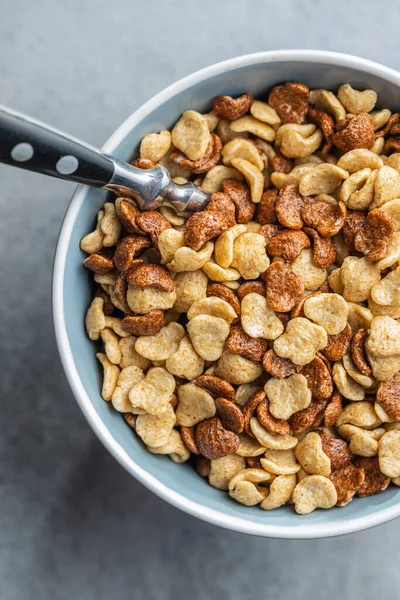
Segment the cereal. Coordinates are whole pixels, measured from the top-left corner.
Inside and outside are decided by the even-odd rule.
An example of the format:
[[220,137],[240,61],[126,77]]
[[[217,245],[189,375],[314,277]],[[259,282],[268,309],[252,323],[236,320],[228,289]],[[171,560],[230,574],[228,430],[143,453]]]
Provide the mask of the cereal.
[[205,360],[213,361],[217,360],[222,354],[225,342],[229,334],[229,325],[225,319],[211,315],[199,314],[190,320],[187,325],[187,329],[194,349],[201,358]]
[[227,341],[227,348],[231,354],[237,354],[256,362],[261,362],[267,349],[267,344],[266,340],[252,337],[245,332],[241,325],[238,324],[231,327],[229,337]]
[[298,82],[289,82],[284,84],[275,86],[271,91],[268,98],[268,102],[271,107],[276,110],[283,123],[302,123],[307,113],[308,106],[309,90],[307,86]]
[[233,454],[229,454],[217,459],[212,460],[208,477],[210,485],[221,490],[228,490],[230,480],[240,471],[246,467],[246,462],[243,457]]
[[245,184],[234,179],[225,179],[222,183],[222,187],[225,194],[227,194],[235,205],[236,220],[238,224],[244,224],[249,222],[253,217],[256,208],[251,199],[251,195],[249,187]]
[[186,246],[180,247],[175,251],[172,261],[166,265],[169,269],[169,270],[178,273],[192,271],[196,271],[204,266],[210,259],[214,250],[214,246],[212,242],[208,242],[197,252]]
[[341,85],[338,90],[337,97],[348,113],[358,114],[361,113],[368,113],[372,111],[377,101],[377,93],[371,89],[366,89],[362,91],[359,91],[353,88],[350,84],[346,83]]
[[301,195],[308,196],[322,194],[329,194],[335,191],[344,179],[345,180],[349,176],[348,172],[335,165],[327,163],[323,163],[314,167],[312,170],[302,176],[299,186],[299,191]]
[[214,101],[214,105],[213,109],[214,113],[218,118],[233,121],[245,115],[249,111],[253,101],[253,98],[251,94],[244,94],[236,99],[228,95],[222,96],[217,96]]
[[223,299],[212,296],[197,300],[193,303],[187,313],[188,321],[199,315],[210,315],[214,317],[218,317],[224,319],[230,324],[237,317],[236,313],[230,304]]
[[215,370],[215,375],[227,381],[232,384],[238,385],[251,382],[258,378],[262,374],[263,370],[261,365],[242,356],[233,354],[227,350],[222,353]]
[[371,458],[358,458],[356,462],[356,467],[364,469],[365,479],[363,485],[358,489],[357,494],[360,497],[365,497],[377,494],[382,492],[387,488],[390,483],[390,478],[380,471],[378,458],[373,457]]
[[274,262],[263,275],[266,285],[266,296],[268,305],[274,310],[280,312],[288,312],[299,302],[303,295],[305,285],[301,276],[294,272],[285,264],[281,262]]
[[277,354],[283,358],[288,358],[297,365],[304,365],[310,363],[314,358],[318,350],[322,350],[327,344],[327,335],[325,329],[318,325],[316,325],[307,319],[302,317],[298,317],[289,321],[285,332],[274,341],[274,349]]
[[284,327],[274,311],[267,302],[266,298],[256,293],[250,293],[243,298],[241,306],[241,323],[244,330],[250,336],[255,338],[276,339],[284,331]]
[[201,454],[207,458],[212,460],[220,458],[225,455],[234,453],[238,450],[240,443],[239,437],[234,433],[225,429],[222,425],[221,421],[217,417],[213,417],[201,421],[196,428],[195,433],[195,440]]
[[308,299],[304,303],[304,310],[305,316],[315,323],[322,326],[329,335],[338,335],[345,327],[347,322],[348,312],[348,307],[346,302],[343,297],[337,294],[329,293],[323,293]]
[[211,418],[215,415],[216,411],[215,403],[213,398],[206,390],[199,387],[192,383],[187,383],[179,387],[177,392],[179,401],[176,410],[176,420],[177,424],[187,427],[192,427],[205,419]]
[[122,197],[107,201],[98,213],[96,229],[82,239],[81,248],[88,254],[82,263],[96,284],[85,321],[88,337],[99,344],[97,356],[103,368],[102,396],[119,412],[150,453],[167,455],[176,463],[188,461],[215,489],[226,490],[235,501],[269,510],[281,507],[304,515],[319,507],[345,506],[357,495],[362,497],[382,492],[391,481],[400,486],[400,113],[375,108],[377,93],[370,89],[355,90],[350,83],[341,84],[336,94],[326,89],[310,90],[302,82],[281,82],[260,100],[245,92],[240,97],[216,96],[213,109],[205,115],[190,109],[177,118],[174,128],[145,134],[131,165],[144,170],[163,164],[177,184],[195,183],[211,194],[205,210],[178,214],[167,199],[157,210],[141,211],[133,199]]
[[221,267],[226,268],[230,267],[234,259],[233,251],[235,239],[247,231],[245,225],[235,225],[220,235],[215,243],[214,252],[216,261]]
[[185,379],[192,380],[201,375],[204,370],[204,361],[196,352],[193,347],[189,336],[185,336],[180,342],[177,350],[167,358],[165,365],[168,371],[174,375]]
[[173,145],[186,155],[191,160],[197,160],[203,157],[210,141],[210,133],[206,121],[202,115],[193,110],[189,110],[184,112],[180,120],[175,125],[171,133],[171,138]]
[[135,347],[136,351],[142,356],[153,361],[167,360],[178,348],[181,341],[185,334],[184,328],[179,323],[170,323],[163,327],[156,335],[148,335],[139,337],[136,342]]
[[161,367],[152,367],[146,374],[145,378],[136,384],[130,389],[129,396],[129,400],[134,408],[142,409],[152,415],[159,416],[167,409],[172,397],[175,387],[175,380],[171,374]]
[[347,171],[352,174],[367,168],[372,170],[379,169],[383,166],[382,158],[369,150],[362,148],[351,150],[341,156],[338,161],[337,166]]
[[165,411],[159,416],[148,414],[138,414],[136,422],[136,431],[138,435],[142,440],[146,446],[150,446],[155,448],[163,446],[168,443],[175,423],[175,412],[170,404]]
[[268,493],[268,488],[262,485],[256,485],[265,483],[264,484],[272,479],[271,475],[262,469],[252,468],[254,469],[244,469],[236,474],[229,483],[229,495],[238,502],[247,506],[253,506],[258,504],[265,499]]
[[284,230],[286,231],[279,232],[270,240],[267,246],[268,254],[274,257],[277,256],[281,257],[285,262],[293,262],[298,256],[303,248],[309,248],[311,244],[308,236],[302,231]]
[[280,190],[275,210],[277,218],[282,225],[288,228],[297,230],[302,228],[303,224],[301,214],[307,200],[299,192],[297,185],[289,185]]
[[202,270],[191,271],[181,272],[177,274],[174,280],[176,296],[177,296],[174,307],[179,313],[183,312],[187,312],[195,301],[205,298],[207,294],[207,290],[208,278]]
[[332,508],[337,502],[338,498],[335,486],[328,478],[320,475],[307,476],[298,483],[293,492],[292,498],[295,504],[295,509],[297,513],[302,515],[310,513],[317,508],[321,508],[325,509]]
[[162,130],[160,133],[146,134],[142,140],[140,146],[140,157],[146,159],[151,160],[156,163],[160,161],[170,149],[171,143],[171,136],[170,132],[166,130]]
[[95,230],[83,237],[80,243],[80,248],[85,252],[89,254],[93,254],[101,251],[103,247],[104,238],[104,234],[101,228],[101,223],[104,217],[105,213],[102,209],[97,215],[97,221]]
[[298,442],[297,438],[288,434],[284,435],[278,435],[270,433],[265,427],[263,427],[257,419],[253,417],[250,420],[250,428],[257,441],[266,449],[283,450],[287,450],[295,447]]
[[251,199],[253,203],[260,203],[264,186],[264,178],[261,171],[252,163],[245,159],[237,157],[238,158],[232,158],[231,163],[234,168],[243,175],[250,189],[251,195]]
[[328,275],[326,269],[316,265],[313,260],[313,250],[306,248],[301,251],[299,255],[290,265],[290,269],[303,280],[305,289],[312,291],[318,290],[324,283],[327,279]]
[[269,409],[273,417],[286,420],[298,411],[308,407],[311,401],[311,391],[308,387],[306,378],[301,374],[295,374],[283,379],[270,378],[267,382],[264,388],[269,401]]

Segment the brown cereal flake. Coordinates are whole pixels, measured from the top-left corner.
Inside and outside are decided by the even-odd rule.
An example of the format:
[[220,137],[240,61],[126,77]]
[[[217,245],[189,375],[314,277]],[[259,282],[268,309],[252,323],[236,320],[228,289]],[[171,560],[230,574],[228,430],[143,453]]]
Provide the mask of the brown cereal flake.
[[279,262],[275,262],[269,266],[262,276],[266,283],[266,295],[268,305],[274,310],[280,312],[288,312],[302,299],[304,292],[304,282],[302,278],[291,270],[285,263]]
[[289,158],[286,157],[279,153],[276,153],[272,160],[273,171],[288,174],[290,173],[293,167],[293,161]]
[[214,101],[213,112],[218,118],[233,121],[245,115],[249,111],[253,101],[253,96],[249,92],[236,98],[226,95],[220,95],[216,97]]
[[320,356],[316,356],[313,360],[301,369],[301,374],[306,377],[308,385],[314,399],[319,400],[327,400],[332,396],[333,390],[333,382],[329,367],[328,367]]
[[336,206],[323,201],[318,201],[313,203],[309,203],[304,206],[301,212],[301,216],[305,224],[314,229],[324,238],[330,238],[337,234],[343,226],[346,216],[346,207],[344,203],[340,201]]
[[194,161],[188,159],[186,155],[176,149],[171,151],[170,155],[170,159],[183,168],[192,170],[194,174],[202,174],[207,172],[219,163],[221,156],[222,144],[220,138],[215,134],[211,132],[211,138],[205,154],[202,158]]
[[398,125],[400,122],[400,113],[393,113],[390,117],[385,126],[379,130],[375,132],[375,136],[378,137],[387,137],[390,133],[394,133],[392,130],[393,126]]
[[222,183],[224,193],[227,194],[235,206],[236,220],[238,224],[244,224],[249,222],[253,217],[257,206],[252,202],[250,190],[247,184],[231,179],[225,179]]
[[208,297],[216,297],[226,301],[232,306],[237,315],[240,315],[240,301],[231,289],[222,284],[218,283],[212,283],[208,284],[206,293]]
[[128,283],[126,277],[126,272],[121,271],[118,274],[115,281],[114,292],[116,297],[123,305],[126,304],[126,299],[128,287]]
[[261,281],[247,281],[242,283],[238,289],[237,288],[237,293],[240,301],[242,301],[245,296],[251,293],[256,293],[261,295],[265,297],[266,293],[265,283]]
[[211,460],[203,456],[200,455],[195,457],[195,469],[196,471],[201,477],[206,478],[208,477],[211,467]]
[[343,224],[342,231],[341,230],[343,240],[345,244],[350,251],[355,251],[354,244],[354,240],[356,235],[358,231],[362,229],[365,225],[367,217],[367,212],[363,211],[356,211],[348,210]]
[[363,486],[365,479],[365,474],[364,470],[349,463],[347,466],[334,470],[329,477],[335,487],[337,494],[337,501],[336,505],[339,507],[343,507],[350,503],[358,490]]
[[342,402],[342,397],[339,392],[335,391],[332,396],[325,410],[324,419],[324,425],[327,427],[332,427],[335,423],[339,417],[343,409]]
[[171,227],[171,225],[160,213],[153,211],[149,211],[145,212],[141,212],[136,219],[137,224],[144,232],[150,236],[152,243],[154,248],[158,249],[158,237],[162,231],[166,229]]
[[249,468],[262,468],[261,464],[260,459],[259,457],[246,457],[246,463]]
[[275,189],[266,189],[263,193],[260,203],[256,207],[256,214],[255,218],[258,223],[262,225],[269,224],[273,224],[279,222],[276,213],[276,206],[278,198],[278,191]]
[[143,288],[148,287],[154,287],[171,293],[175,288],[174,281],[166,267],[156,264],[151,264],[143,263],[133,269],[127,270],[126,278],[129,284],[135,285]]
[[299,372],[299,366],[294,364],[290,359],[284,358],[277,355],[273,349],[269,349],[265,354],[263,358],[263,366],[266,372],[272,376],[278,379],[282,379],[289,376]]
[[311,293],[303,297],[296,305],[292,310],[290,315],[292,319],[298,317],[303,317],[305,316],[304,311],[304,304],[306,300],[314,296],[316,296],[323,292],[319,290],[316,291]]
[[217,193],[213,193],[207,206],[206,209],[207,212],[212,212],[218,215],[222,220],[228,229],[236,224],[235,211],[235,205],[228,195],[226,193],[218,192]]
[[264,401],[267,397],[265,391],[258,391],[251,395],[243,407],[244,425],[244,429],[249,436],[253,438],[255,437],[251,429],[250,425],[250,421],[254,414],[259,404]]
[[398,152],[400,152],[400,135],[395,135],[390,137],[389,137],[386,142],[384,147],[384,151],[387,152],[393,151],[397,153]]
[[370,367],[367,359],[367,355],[365,349],[365,343],[369,335],[368,329],[359,329],[354,335],[351,342],[351,352],[352,358],[354,363],[358,369],[362,374],[367,376],[371,375],[372,371]]
[[282,225],[276,224],[264,224],[266,225],[262,225],[258,233],[264,237],[266,244],[267,246],[271,240],[279,233],[285,231],[284,227]]
[[118,242],[113,258],[115,267],[120,271],[126,271],[133,265],[134,259],[138,256],[147,248],[151,247],[151,243],[149,238],[133,234],[131,235],[127,235]]
[[184,443],[187,448],[192,454],[199,455],[200,453],[196,443],[193,429],[189,427],[181,426],[180,431],[182,439]]
[[287,228],[297,230],[302,228],[303,224],[302,212],[306,207],[309,200],[308,198],[302,196],[299,192],[298,185],[292,184],[282,188],[279,192],[278,199],[276,205],[276,214],[280,223]]
[[394,224],[393,219],[384,212],[384,210],[376,209],[368,213],[365,224],[356,234],[354,240],[354,247],[372,261],[377,261],[383,258],[387,255],[389,244],[393,235],[394,229]]
[[272,108],[276,110],[283,123],[303,123],[307,114],[308,109],[309,89],[305,84],[298,82],[288,82],[273,87],[268,98],[268,102]]
[[163,311],[158,309],[155,309],[144,315],[132,316],[125,316],[121,321],[122,328],[130,334],[138,337],[141,336],[148,335],[148,336],[157,334],[167,323]]
[[269,401],[267,397],[256,407],[257,417],[261,425],[271,433],[275,435],[282,435],[282,436],[290,434],[290,427],[288,422],[282,419],[277,419],[270,414],[269,407]]
[[294,434],[301,433],[311,428],[320,426],[324,417],[324,412],[328,402],[325,400],[312,400],[308,407],[293,414],[289,419],[289,423]]
[[309,248],[311,245],[309,238],[303,231],[293,230],[286,230],[276,234],[269,242],[267,246],[267,253],[274,257],[278,256],[287,262],[293,262],[299,255],[303,248]]
[[316,430],[321,439],[323,452],[327,455],[331,462],[332,471],[346,466],[350,464],[352,459],[352,453],[347,443],[342,439],[333,437],[333,436],[322,430]]
[[332,117],[327,113],[323,111],[317,110],[310,106],[309,105],[308,112],[308,120],[312,123],[316,125],[321,129],[323,134],[325,138],[325,143],[321,151],[324,154],[330,152],[333,142],[333,135],[335,131],[335,123]]
[[389,486],[391,479],[382,473],[379,467],[379,461],[378,457],[356,457],[355,466],[364,470],[365,476],[364,482],[357,491],[357,495],[360,497],[365,497],[381,493]]
[[335,262],[336,258],[336,253],[335,248],[330,238],[325,238],[320,235],[316,230],[308,227],[304,227],[303,232],[313,239],[313,261],[316,266],[323,268],[327,268]]
[[135,431],[136,429],[136,425],[137,415],[135,415],[131,413],[122,413],[122,415],[125,421],[132,430]]
[[[114,310],[114,305],[113,305],[109,296],[99,285],[96,289],[95,293],[95,297],[99,297],[102,298],[103,302],[103,312],[105,316],[110,316],[113,314]],[[115,292],[115,287],[114,290]]]
[[238,435],[224,428],[219,417],[213,417],[200,422],[197,426],[195,432],[195,440],[200,453],[211,460],[217,459],[228,454],[234,454],[239,447],[240,441]]
[[227,342],[227,349],[233,354],[237,354],[256,362],[261,362],[267,349],[267,341],[260,338],[253,338],[244,331],[241,325],[237,324],[231,326],[229,336]]
[[156,163],[149,159],[139,158],[136,159],[130,162],[131,165],[140,169],[145,170],[150,169],[156,166]]
[[228,229],[226,225],[215,212],[202,211],[192,215],[186,222],[184,230],[185,240],[186,244],[191,248],[196,251],[200,250],[205,243],[215,238]]
[[375,135],[373,122],[371,116],[367,113],[360,113],[351,118],[337,123],[336,132],[333,136],[333,141],[334,145],[345,153],[357,148],[371,148],[375,140]]
[[376,398],[377,401],[396,422],[400,422],[400,373],[398,372],[386,381],[379,383]]
[[95,273],[104,274],[110,272],[114,270],[114,265],[111,253],[107,252],[98,252],[90,255],[84,259],[83,264],[86,268]]
[[120,221],[125,230],[129,233],[135,233],[139,235],[146,235],[137,224],[136,221],[137,216],[140,215],[140,211],[133,203],[130,199],[124,198],[117,198],[116,203],[116,211]]
[[322,350],[327,359],[331,361],[337,361],[341,359],[347,352],[350,346],[352,334],[352,330],[350,325],[348,322],[345,327],[339,334],[333,335],[328,335],[328,341],[327,346]]
[[244,428],[244,420],[243,413],[240,407],[235,404],[234,402],[230,401],[225,398],[216,398],[215,403],[217,414],[221,421],[224,428],[237,434],[242,433]]
[[210,374],[202,374],[195,380],[195,384],[199,387],[206,390],[214,398],[221,397],[225,398],[230,401],[234,401],[235,394],[235,390],[231,384],[224,380],[220,378]]

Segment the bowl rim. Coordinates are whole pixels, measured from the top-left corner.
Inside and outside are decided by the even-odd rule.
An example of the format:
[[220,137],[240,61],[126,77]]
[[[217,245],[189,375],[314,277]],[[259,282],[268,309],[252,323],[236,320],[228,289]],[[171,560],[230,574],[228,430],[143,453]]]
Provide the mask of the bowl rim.
[[[309,523],[300,520],[294,525],[278,525],[254,523],[246,518],[229,516],[191,500],[162,483],[154,476],[138,466],[111,434],[92,405],[75,366],[72,349],[69,342],[64,316],[64,275],[66,259],[71,235],[77,217],[88,190],[87,186],[79,185],[75,190],[65,214],[58,238],[53,266],[52,301],[53,320],[57,346],[63,368],[74,396],[91,428],[105,447],[124,468],[148,489],[175,507],[202,520],[237,532],[266,537],[288,539],[307,539],[338,536],[364,530],[387,522],[400,516],[400,499],[397,505],[383,508],[370,515],[352,518],[341,522]],[[201,69],[175,82],[152,97],[127,118],[108,139],[102,147],[105,152],[112,153],[124,137],[144,118],[162,104],[190,86],[233,69],[266,62],[304,62],[315,63],[322,62],[332,66],[343,66],[362,70],[381,77],[400,87],[400,72],[375,62],[352,55],[328,51],[312,50],[278,50],[248,54],[226,60]]]

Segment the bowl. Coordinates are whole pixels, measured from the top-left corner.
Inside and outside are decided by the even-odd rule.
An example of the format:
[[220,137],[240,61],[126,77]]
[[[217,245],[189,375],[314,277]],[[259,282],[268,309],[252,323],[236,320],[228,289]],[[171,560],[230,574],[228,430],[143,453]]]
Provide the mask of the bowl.
[[[101,375],[93,343],[87,338],[84,326],[84,316],[91,299],[90,276],[81,265],[84,256],[79,246],[80,239],[93,228],[96,214],[106,199],[106,191],[79,186],[73,196],[62,225],[56,252],[53,276],[53,314],[58,347],[64,369],[74,395],[90,425],[103,444],[127,471],[150,490],[176,507],[203,520],[235,531],[262,536],[294,539],[336,536],[362,530],[388,521],[400,515],[400,490],[392,486],[380,495],[355,500],[344,508],[317,510],[306,516],[299,516],[288,506],[269,512],[235,503],[225,492],[215,489],[197,475],[192,466],[173,463],[168,457],[150,454],[116,411],[100,395]],[[125,160],[129,159],[145,134],[170,128],[183,111],[190,108],[202,112],[210,111],[212,99],[219,94],[239,95],[247,91],[258,97],[275,84],[290,80],[298,80],[313,88],[335,89],[345,81],[359,89],[372,88],[378,93],[380,106],[399,109],[400,74],[379,64],[352,56],[330,52],[290,50],[266,52],[243,56],[213,65],[184,78],[158,94],[131,115],[105,143],[103,150]]]

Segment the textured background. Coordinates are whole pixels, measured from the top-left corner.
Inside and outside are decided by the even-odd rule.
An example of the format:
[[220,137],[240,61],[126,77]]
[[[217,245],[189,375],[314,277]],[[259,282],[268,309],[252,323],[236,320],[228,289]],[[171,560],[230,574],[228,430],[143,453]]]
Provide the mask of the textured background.
[[[398,567],[400,520],[367,532],[338,539],[298,542],[259,539],[224,531],[178,512],[140,486],[110,457],[88,427],[69,390],[57,356],[50,311],[50,286],[53,255],[60,224],[74,185],[0,166],[0,250],[1,254],[0,323],[1,388],[0,453],[0,600],[65,600],[186,599],[300,599],[375,599],[383,592],[388,599],[398,597],[400,574]],[[374,2],[359,0],[284,0],[203,0],[197,3],[183,0],[113,0],[0,0],[0,102],[32,115],[99,146],[125,117],[151,96],[180,77],[209,64],[244,53],[278,48],[316,48],[349,52],[398,67],[398,4],[393,0]]]

